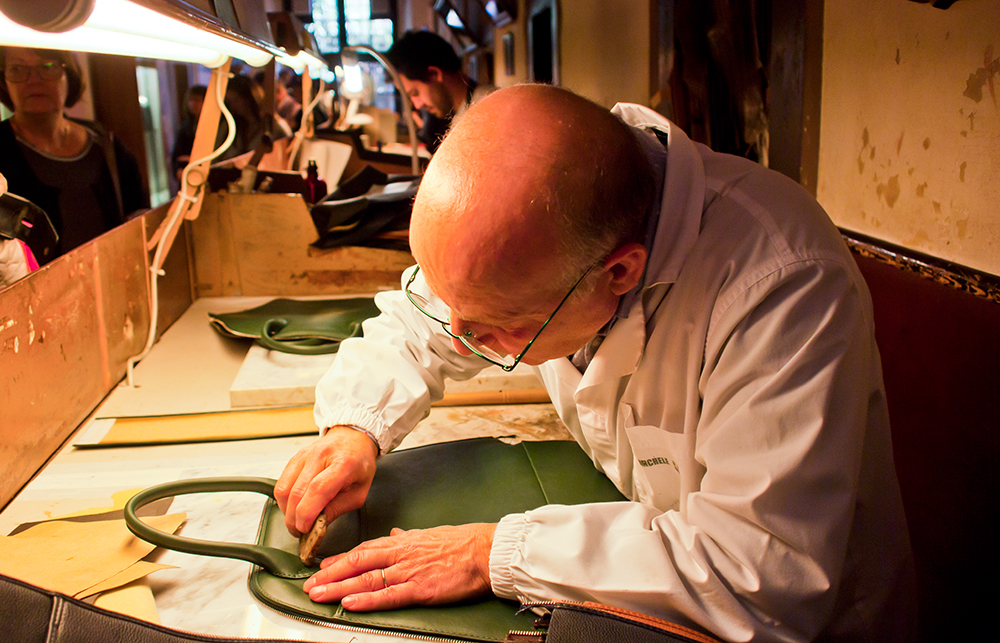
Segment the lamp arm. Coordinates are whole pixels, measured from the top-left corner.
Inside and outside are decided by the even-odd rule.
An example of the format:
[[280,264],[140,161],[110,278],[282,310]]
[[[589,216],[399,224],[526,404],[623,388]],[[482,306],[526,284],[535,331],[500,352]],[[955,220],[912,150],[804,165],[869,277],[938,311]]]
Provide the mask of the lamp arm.
[[[307,121],[321,98],[326,86],[325,81],[320,77],[320,87],[315,97],[303,108],[300,126],[294,135],[292,141],[288,155],[288,169],[295,167],[296,159],[304,139],[307,135]],[[303,75],[304,83],[309,76],[308,72],[310,68],[306,67]]]
[[[142,351],[128,360],[126,370],[128,387],[135,387],[133,372],[135,365],[149,353],[156,339],[158,312],[158,279],[162,272],[162,268],[183,220],[192,220],[198,216],[203,202],[211,162],[229,148],[235,138],[236,130],[234,119],[224,102],[228,82],[231,59],[227,58],[223,65],[213,70],[205,102],[199,120],[192,152],[193,157],[182,173],[181,188],[166,216],[147,244],[147,251],[156,248],[149,266],[149,300],[150,320],[146,343]],[[213,147],[218,129],[220,113],[225,119],[228,129],[227,137],[219,147],[204,155],[205,150]]]
[[411,170],[414,175],[420,174],[418,150],[418,144],[416,136],[416,128],[412,112],[412,106],[403,85],[399,74],[392,64],[380,53],[367,45],[356,45],[343,48],[347,51],[363,52],[369,54],[387,69],[395,86],[402,96],[403,116],[407,123],[411,146]]

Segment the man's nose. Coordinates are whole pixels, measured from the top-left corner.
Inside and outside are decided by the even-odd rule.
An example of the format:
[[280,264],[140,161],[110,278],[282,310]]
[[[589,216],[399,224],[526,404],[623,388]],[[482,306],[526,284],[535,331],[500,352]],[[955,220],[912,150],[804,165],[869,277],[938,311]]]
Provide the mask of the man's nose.
[[464,343],[459,337],[471,331],[468,324],[452,314],[450,322],[451,332],[458,337],[452,337],[453,346],[460,355],[467,356],[474,354]]
[[460,355],[467,356],[473,355],[473,351],[466,346],[460,339],[456,338],[452,338],[453,346],[454,348]]

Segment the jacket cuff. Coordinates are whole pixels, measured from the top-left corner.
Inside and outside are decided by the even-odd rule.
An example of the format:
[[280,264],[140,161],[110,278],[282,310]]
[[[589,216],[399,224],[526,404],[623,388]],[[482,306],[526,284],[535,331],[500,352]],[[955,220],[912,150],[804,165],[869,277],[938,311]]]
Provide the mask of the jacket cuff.
[[525,536],[528,521],[525,514],[513,514],[505,516],[498,524],[494,532],[489,562],[491,587],[494,594],[501,598],[520,600],[515,585],[513,573],[513,561]]
[[390,451],[394,445],[388,429],[378,416],[362,408],[341,408],[334,409],[331,413],[323,414],[317,407],[314,411],[314,419],[320,430],[320,436],[324,435],[328,429],[334,426],[346,426],[365,433],[375,442],[380,456]]

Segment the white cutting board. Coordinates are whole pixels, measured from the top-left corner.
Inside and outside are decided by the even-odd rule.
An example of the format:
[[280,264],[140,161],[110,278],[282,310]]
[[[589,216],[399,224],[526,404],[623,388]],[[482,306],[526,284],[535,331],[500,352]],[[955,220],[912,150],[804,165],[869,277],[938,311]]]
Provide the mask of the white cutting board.
[[[249,350],[229,390],[231,405],[235,408],[263,406],[276,406],[315,403],[315,386],[331,365],[335,355],[293,355],[270,350],[255,343]],[[479,391],[503,391],[541,388],[541,383],[531,368],[522,364],[509,373],[494,365],[484,370],[476,377],[465,382],[448,381],[446,389],[448,393]]]

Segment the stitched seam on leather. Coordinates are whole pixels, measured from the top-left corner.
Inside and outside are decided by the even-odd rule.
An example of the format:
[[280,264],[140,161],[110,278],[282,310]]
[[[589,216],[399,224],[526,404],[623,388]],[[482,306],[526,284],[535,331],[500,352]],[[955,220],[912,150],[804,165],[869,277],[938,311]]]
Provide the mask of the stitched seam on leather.
[[57,596],[52,596],[53,603],[50,615],[49,624],[46,637],[46,643],[53,643],[58,640],[59,630],[59,625],[61,621],[61,616],[64,611],[65,606],[65,602]]
[[532,457],[530,452],[526,447],[523,440],[520,445],[528,460],[533,472],[536,481],[543,497],[545,505],[551,504],[551,502],[542,483],[537,466]]

